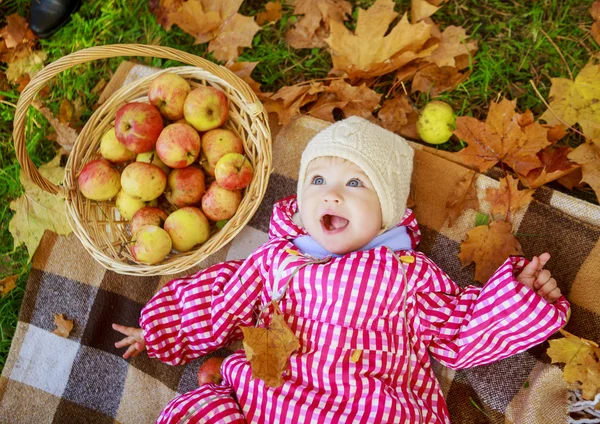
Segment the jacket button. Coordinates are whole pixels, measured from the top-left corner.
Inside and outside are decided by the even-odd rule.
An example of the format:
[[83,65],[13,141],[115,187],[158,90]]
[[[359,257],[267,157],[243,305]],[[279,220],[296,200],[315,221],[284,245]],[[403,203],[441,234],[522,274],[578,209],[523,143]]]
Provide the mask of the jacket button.
[[360,359],[362,352],[362,350],[360,349],[355,349],[352,353],[350,359],[353,363],[357,363]]
[[414,263],[415,259],[413,256],[400,256],[400,258],[401,262],[406,263]]

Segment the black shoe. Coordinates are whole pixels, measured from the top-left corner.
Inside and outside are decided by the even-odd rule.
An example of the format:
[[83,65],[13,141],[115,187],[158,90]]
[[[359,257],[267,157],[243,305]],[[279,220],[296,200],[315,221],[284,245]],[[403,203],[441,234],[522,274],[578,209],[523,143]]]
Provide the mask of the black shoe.
[[47,38],[68,22],[70,15],[76,11],[80,5],[81,0],[31,0],[29,23],[30,28],[34,34],[40,38]]

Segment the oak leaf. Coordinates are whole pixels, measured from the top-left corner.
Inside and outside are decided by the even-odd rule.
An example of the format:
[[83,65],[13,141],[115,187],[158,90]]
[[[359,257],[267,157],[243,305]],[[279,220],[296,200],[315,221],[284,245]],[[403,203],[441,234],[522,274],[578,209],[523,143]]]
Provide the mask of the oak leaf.
[[582,174],[583,174],[582,181],[588,183],[594,191],[598,199],[600,199],[600,139],[595,143],[587,142],[580,145],[570,153],[569,152],[568,158],[581,166]]
[[317,100],[317,93],[322,92],[324,88],[323,84],[319,82],[311,82],[308,84],[281,87],[276,93],[272,94],[263,101],[266,110],[270,113],[277,113],[279,124],[283,125],[287,125],[293,117],[300,114],[300,108],[309,103]]
[[252,370],[252,379],[258,378],[264,381],[267,386],[272,387],[280,387],[284,382],[282,376],[286,369],[291,354],[301,346],[299,340],[287,325],[284,316],[281,312],[276,302],[273,301],[274,313],[270,324],[267,328],[241,327],[244,336],[243,343],[247,360],[250,362]]
[[552,84],[549,95],[549,108],[539,117],[550,125],[554,125],[562,123],[571,126],[579,122],[584,135],[589,138],[594,138],[592,134],[594,127],[600,125],[600,64],[595,64],[596,60],[591,59],[576,77],[574,81],[564,78],[551,78]]
[[353,86],[342,80],[333,80],[329,86],[324,87],[324,91],[320,94],[316,103],[312,106],[308,112],[312,116],[327,121],[334,122],[333,110],[337,108],[342,110],[346,118],[355,115],[368,119],[372,119],[372,112],[379,104],[381,96],[371,89],[364,83],[358,87]]
[[[15,247],[25,243],[31,259],[46,229],[50,230],[60,235],[68,235],[71,231],[65,212],[65,200],[59,197],[45,192],[36,185],[21,170],[20,180],[25,192],[18,198],[10,203],[10,207],[15,213],[9,224],[9,229],[14,239]],[[64,168],[60,167],[60,154],[47,164],[40,166],[39,171],[44,177],[55,184],[61,183],[64,175]]]
[[474,184],[477,178],[477,174],[470,170],[461,180],[457,185],[448,199],[446,203],[446,209],[449,219],[449,226],[452,226],[455,220],[461,215],[464,210],[470,209],[479,210],[479,202],[476,189]]
[[275,22],[281,19],[282,14],[281,7],[281,2],[277,1],[278,2],[271,2],[266,3],[265,8],[267,10],[256,15],[256,23],[259,25],[263,25],[270,22]]
[[514,213],[520,208],[526,207],[533,199],[533,190],[529,189],[521,190],[518,189],[518,185],[519,179],[511,176],[510,174],[505,177],[500,179],[500,189],[491,188],[487,188],[485,200],[491,203],[491,215],[497,215],[495,214],[506,216],[510,213]]
[[5,295],[9,292],[16,288],[16,282],[18,278],[18,275],[11,275],[13,276],[8,276],[0,280],[0,294]]
[[455,26],[448,26],[442,33],[442,37],[439,44],[429,57],[424,58],[424,61],[435,63],[439,67],[443,67],[447,66],[454,67],[456,66],[456,62],[455,58],[462,55],[466,55],[473,57],[475,52],[477,51],[477,41],[466,41],[468,37],[464,28]]
[[347,15],[351,15],[352,11],[352,7],[350,3],[344,0],[296,0],[294,7],[294,15],[303,15],[294,26],[286,32],[285,38],[289,45],[296,49],[307,48],[322,48],[327,46],[324,40],[329,36],[331,20],[341,23],[343,23]]
[[53,313],[54,318],[54,322],[57,328],[51,332],[61,337],[68,338],[69,335],[73,328],[73,320],[69,320],[65,318],[63,314],[57,314]]
[[499,162],[504,162],[520,175],[527,175],[531,170],[541,167],[542,163],[537,156],[538,152],[549,145],[547,137],[547,129],[535,122],[523,127],[519,125],[520,115],[515,112],[516,100],[511,101],[504,99],[499,103],[492,102],[485,123],[471,117],[457,117],[455,134],[469,145],[454,155],[467,166],[474,166],[481,172],[485,172]]
[[463,267],[467,266],[473,262],[476,264],[475,273],[475,280],[485,284],[488,280],[503,262],[511,255],[523,255],[521,246],[519,242],[512,233],[512,225],[504,221],[492,221],[489,226],[478,226],[470,230],[467,235],[467,240],[462,242],[460,246],[459,259]]
[[382,106],[379,110],[378,115],[380,125],[390,131],[397,133],[405,126],[408,124],[408,116],[415,111],[405,95],[402,94],[395,97],[384,101]]
[[356,28],[354,34],[346,28],[343,23],[330,19],[330,35],[325,41],[330,46],[334,68],[334,73],[338,72],[345,73],[350,78],[360,78],[377,76],[385,74],[395,70],[418,58],[429,56],[438,45],[423,48],[431,33],[431,25],[423,22],[411,25],[405,13],[393,29],[385,36],[389,26],[398,15],[394,10],[394,2],[390,0],[378,0],[367,10],[359,9]]

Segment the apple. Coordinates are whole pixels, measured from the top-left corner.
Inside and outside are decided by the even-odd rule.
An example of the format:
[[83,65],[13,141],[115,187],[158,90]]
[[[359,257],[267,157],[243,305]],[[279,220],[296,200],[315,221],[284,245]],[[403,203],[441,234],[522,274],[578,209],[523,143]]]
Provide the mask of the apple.
[[123,163],[135,159],[137,153],[127,150],[126,147],[116,137],[115,129],[113,127],[105,133],[101,140],[100,151],[102,157],[114,163]]
[[160,227],[164,226],[164,223],[168,216],[164,211],[159,208],[155,207],[143,207],[136,212],[133,216],[131,220],[131,232],[134,236],[143,226],[148,225],[154,225]]
[[215,178],[219,185],[228,190],[239,190],[245,188],[251,181],[254,174],[252,165],[248,159],[243,155],[238,153],[228,153],[219,159],[215,167]]
[[242,198],[241,191],[237,190],[228,190],[222,187],[215,181],[213,181],[202,198],[201,205],[203,211],[208,218],[213,221],[218,221],[228,219],[234,215],[238,208]]
[[78,177],[78,182],[80,190],[85,197],[92,200],[103,201],[113,198],[118,193],[121,188],[120,176],[119,171],[112,167],[111,163],[105,159],[97,159],[86,164],[81,171]]
[[200,386],[206,383],[211,383],[220,384],[222,380],[222,376],[220,370],[221,365],[225,358],[221,357],[210,357],[200,366],[198,374],[198,383]]
[[194,162],[198,157],[201,149],[201,139],[199,135],[190,125],[181,123],[175,123],[164,128],[159,137],[156,144],[156,152],[164,164],[172,168],[183,168],[188,166]]
[[224,124],[228,116],[228,102],[224,92],[216,88],[209,86],[201,86],[191,91],[185,99],[184,108],[184,114],[186,121],[199,131],[207,131],[219,127]]
[[210,237],[210,230],[209,221],[201,210],[195,207],[188,206],[177,210],[169,215],[164,224],[164,228],[171,238],[174,248],[182,253],[190,250],[196,245],[204,242]]
[[150,103],[156,107],[165,118],[174,121],[183,118],[183,107],[185,100],[191,89],[189,83],[183,78],[177,74],[168,72],[160,75],[151,81],[148,91],[148,96]]
[[115,130],[117,139],[129,150],[136,153],[141,153],[150,151],[154,149],[156,141],[163,128],[163,122],[162,117],[158,109],[154,106],[146,103],[136,102],[132,102],[123,106],[117,111],[115,121]]
[[169,202],[178,207],[182,207],[194,204],[200,202],[202,197],[206,190],[204,174],[202,170],[194,166],[190,166],[182,169],[174,169],[167,178],[167,186],[165,196]]
[[420,138],[424,141],[431,144],[442,144],[449,140],[455,129],[455,123],[456,119],[452,107],[445,102],[436,100],[428,103],[424,108],[417,121],[417,131]]
[[162,162],[159,157],[155,150],[152,151],[138,154],[135,161],[140,162],[151,163],[157,166],[167,175],[170,173],[171,169]]
[[215,166],[219,159],[226,154],[231,153],[235,153],[244,154],[244,148],[242,140],[233,131],[219,128],[208,131],[202,135],[201,141],[203,157],[207,160],[202,162],[202,165],[206,172],[213,176],[215,175]]
[[115,201],[115,205],[119,211],[122,218],[126,220],[131,220],[137,211],[145,207],[152,206],[157,206],[158,202],[156,199],[146,202],[133,197],[128,195],[122,188],[117,195]]
[[149,201],[158,198],[165,190],[167,177],[164,172],[155,165],[142,162],[133,162],[124,169],[121,175],[121,185],[124,191],[129,195],[137,199],[144,201]]
[[146,225],[139,229],[132,239],[133,246],[132,251],[133,256],[136,261],[145,264],[155,264],[162,261],[172,249],[172,243],[171,239],[166,231],[158,226],[150,225]]

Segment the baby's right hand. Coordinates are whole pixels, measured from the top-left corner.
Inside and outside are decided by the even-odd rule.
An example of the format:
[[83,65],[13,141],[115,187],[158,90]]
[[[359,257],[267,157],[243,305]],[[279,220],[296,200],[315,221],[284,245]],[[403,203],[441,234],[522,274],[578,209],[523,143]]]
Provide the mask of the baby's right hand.
[[119,348],[129,346],[125,353],[123,354],[123,358],[127,359],[130,357],[134,357],[138,355],[145,350],[145,341],[143,337],[143,330],[140,328],[128,327],[113,323],[112,326],[113,329],[127,336],[120,341],[115,343],[115,347]]

